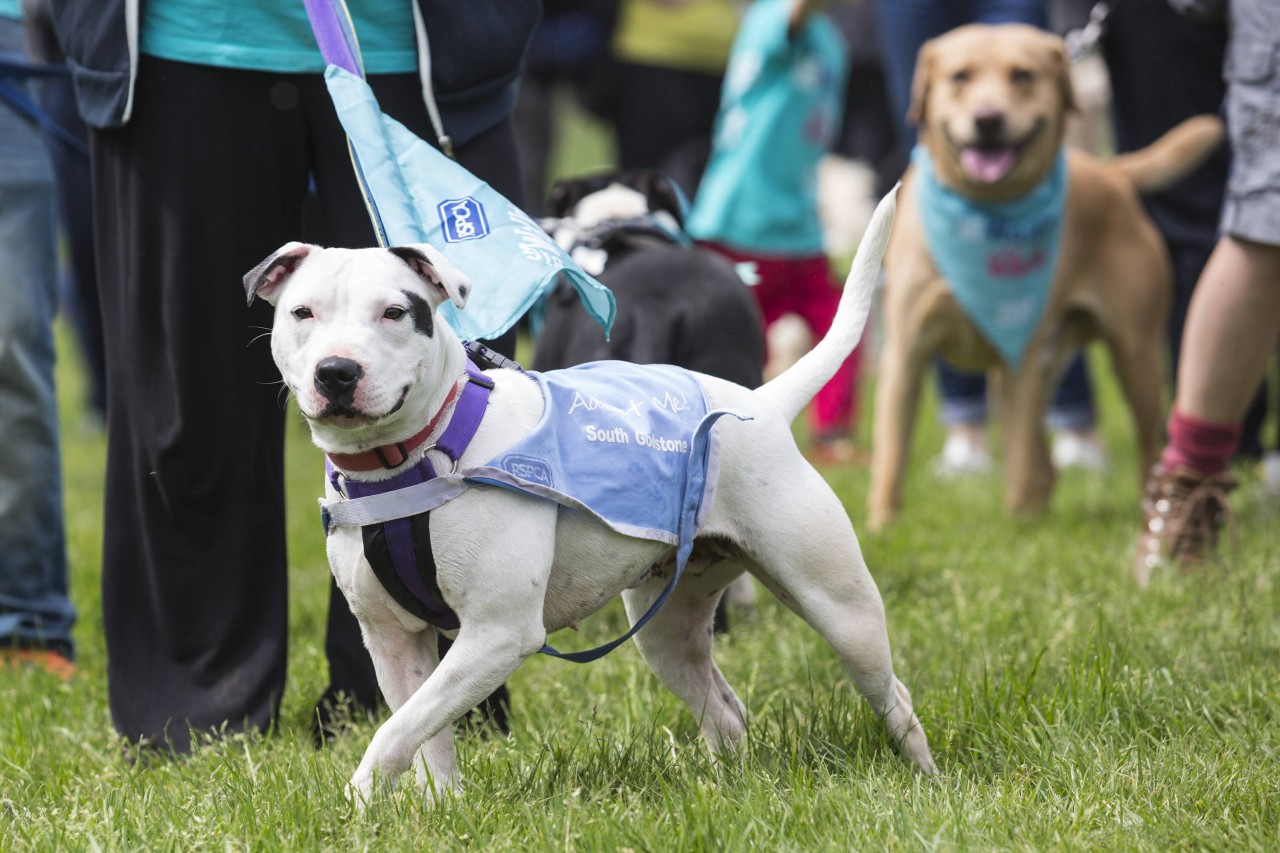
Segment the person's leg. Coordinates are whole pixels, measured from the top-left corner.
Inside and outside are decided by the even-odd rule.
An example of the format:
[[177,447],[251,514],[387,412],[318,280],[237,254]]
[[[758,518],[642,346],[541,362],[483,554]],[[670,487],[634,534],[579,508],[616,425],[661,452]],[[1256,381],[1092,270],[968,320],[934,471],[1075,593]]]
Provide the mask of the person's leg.
[[[44,649],[69,662],[73,655],[72,626],[76,615],[68,597],[67,568],[62,508],[61,472],[54,387],[54,347],[52,325],[56,308],[55,198],[52,172],[39,133],[12,112],[0,106],[0,437],[0,575],[0,648]],[[22,49],[21,33],[15,21],[0,18],[0,49],[18,52]]]
[[[106,404],[105,365],[101,310],[98,293],[94,254],[90,165],[88,161],[59,141],[52,141],[49,146],[56,177],[61,225],[66,241],[69,264],[69,287],[63,288],[63,309],[74,328],[86,368],[87,401],[93,412],[105,422]],[[41,95],[41,103],[48,114],[59,124],[87,143],[88,133],[76,110],[74,95],[68,80],[46,80]]]
[[1222,239],[1212,255],[1193,296],[1187,318],[1177,381],[1177,410],[1187,417],[1210,422],[1225,423],[1240,421],[1275,351],[1280,321],[1280,247],[1227,236]]
[[946,0],[877,0],[876,10],[883,54],[883,65],[890,106],[897,126],[897,136],[902,152],[902,164],[906,164],[915,141],[915,129],[906,119],[917,56],[920,48],[926,41],[969,21],[968,3],[953,3]]
[[[878,0],[877,15],[882,41],[884,70],[891,108],[897,125],[902,164],[906,164],[915,141],[915,129],[906,119],[917,54],[926,41],[969,21],[971,13],[967,3],[951,4],[927,0]],[[985,470],[992,465],[986,446],[985,425],[987,413],[985,376],[959,372],[939,359],[934,362],[942,399],[941,414],[949,435],[942,454],[934,463],[936,471],[946,474]]]
[[1058,383],[1047,417],[1047,425],[1055,434],[1052,449],[1054,465],[1059,469],[1074,468],[1102,471],[1107,467],[1107,458],[1098,435],[1096,407],[1087,362],[1083,350],[1075,354]]
[[1215,543],[1228,508],[1226,496],[1235,484],[1226,469],[1241,436],[1241,420],[1275,351],[1280,330],[1280,247],[1224,236],[1211,257],[1192,298],[1183,340],[1175,404],[1168,423],[1169,441],[1146,486],[1144,500],[1145,528],[1139,540],[1135,563],[1136,579],[1143,584],[1165,557],[1187,565],[1198,563]]
[[1243,416],[1274,353],[1280,330],[1280,157],[1270,130],[1280,124],[1280,74],[1258,59],[1270,57],[1273,45],[1280,39],[1280,20],[1265,0],[1237,0],[1229,5],[1226,120],[1234,158],[1221,219],[1221,237],[1202,273],[1191,300],[1181,345],[1174,407],[1168,422],[1169,442],[1143,490],[1145,523],[1135,558],[1135,575],[1142,584],[1164,558],[1185,564],[1199,563],[1214,545],[1229,510],[1227,495],[1235,484],[1226,467],[1239,442]]
[[524,209],[535,218],[546,215],[545,205],[548,188],[548,173],[553,146],[560,120],[556,113],[557,100],[565,94],[559,78],[549,75],[526,75],[521,79],[513,118],[518,140],[519,159],[523,180]]
[[[56,179],[61,224],[68,248],[70,264],[69,286],[62,288],[61,307],[75,331],[87,369],[88,402],[95,415],[105,421],[105,365],[93,246],[90,166],[87,154],[88,130],[78,113],[73,86],[68,78],[52,77],[42,80],[35,86],[41,106],[55,124],[84,144],[84,150],[75,150],[66,142],[45,133],[45,140]],[[53,26],[50,0],[22,0],[22,23],[29,51],[36,61],[53,65],[65,64],[66,60]]]
[[[661,167],[683,143],[701,137],[710,138],[720,98],[722,76],[628,63],[621,63],[618,68],[620,90],[615,124],[619,165],[623,170]],[[690,187],[684,187],[685,191],[692,194]]]
[[283,466],[283,405],[280,383],[263,329],[271,326],[271,308],[260,301],[246,309],[241,279],[244,273],[297,233],[307,181],[306,141],[296,107],[276,75],[209,68],[141,57],[132,121],[123,128],[93,132],[95,219],[108,371],[108,444],[103,561],[103,618],[107,644],[109,700],[114,725],[126,738],[181,752],[190,748],[189,730],[268,728],[276,717],[285,680],[287,620]]
[[986,425],[988,412],[986,375],[958,371],[939,358],[935,362],[941,397],[940,414],[946,429],[947,437],[942,452],[933,462],[934,472],[946,476],[983,472],[992,468],[993,462],[987,446]]
[[1020,23],[1048,29],[1048,4],[1043,0],[971,0],[973,22],[987,24]]

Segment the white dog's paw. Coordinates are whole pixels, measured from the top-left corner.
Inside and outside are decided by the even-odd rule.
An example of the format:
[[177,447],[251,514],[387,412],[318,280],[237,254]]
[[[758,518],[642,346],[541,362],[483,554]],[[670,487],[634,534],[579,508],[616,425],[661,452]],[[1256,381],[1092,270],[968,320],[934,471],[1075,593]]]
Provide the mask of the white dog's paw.
[[449,800],[462,795],[463,789],[456,777],[447,777],[442,781],[431,778],[418,780],[424,806],[431,808],[439,807]]
[[422,793],[422,805],[433,809],[448,799],[462,796],[462,780],[458,778],[458,768],[452,761],[448,763],[448,769],[433,773],[426,768],[426,764],[419,755],[419,760],[413,763],[413,777],[417,782],[417,787]]
[[357,814],[363,814],[370,803],[374,787],[374,781],[372,773],[360,768],[356,772],[346,786],[345,795]]

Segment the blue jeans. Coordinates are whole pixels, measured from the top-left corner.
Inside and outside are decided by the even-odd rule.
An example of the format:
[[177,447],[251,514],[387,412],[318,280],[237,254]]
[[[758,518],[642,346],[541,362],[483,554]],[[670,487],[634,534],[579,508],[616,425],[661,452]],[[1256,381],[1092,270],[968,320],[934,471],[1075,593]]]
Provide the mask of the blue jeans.
[[[924,42],[966,23],[1023,23],[1046,28],[1048,23],[1046,0],[877,0],[877,9],[890,104],[897,118],[901,157],[904,164],[915,139],[914,129],[906,120],[917,53]],[[938,360],[937,369],[942,395],[942,417],[947,424],[981,424],[987,416],[985,375],[960,373]],[[1091,427],[1096,420],[1088,371],[1082,356],[1077,355],[1070,364],[1057,390],[1049,418],[1050,427],[1058,429]]]
[[[1051,430],[1084,430],[1094,427],[1097,419],[1089,373],[1082,353],[1077,353],[1069,364],[1058,385],[1048,413],[1047,424]],[[948,425],[981,425],[987,418],[986,379],[985,374],[973,374],[961,372],[947,365],[939,359],[936,364],[942,394],[941,413],[943,421]]]
[[[41,135],[4,104],[0,104],[0,437],[0,597],[0,646],[33,646],[50,648],[71,656],[75,613],[67,594],[67,565],[62,509],[61,477],[54,382],[54,347],[52,325],[57,306],[55,189],[53,175]],[[21,31],[16,21],[0,18],[0,51],[24,53]]]

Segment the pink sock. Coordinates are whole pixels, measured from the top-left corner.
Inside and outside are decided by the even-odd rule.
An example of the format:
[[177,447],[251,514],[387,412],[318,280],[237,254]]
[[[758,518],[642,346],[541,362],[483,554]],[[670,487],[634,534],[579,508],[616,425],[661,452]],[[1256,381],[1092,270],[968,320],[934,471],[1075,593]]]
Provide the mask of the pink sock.
[[1169,439],[1160,462],[1166,471],[1178,467],[1188,468],[1204,476],[1210,476],[1224,472],[1239,443],[1242,429],[1240,424],[1217,424],[1186,416],[1174,407],[1167,424]]

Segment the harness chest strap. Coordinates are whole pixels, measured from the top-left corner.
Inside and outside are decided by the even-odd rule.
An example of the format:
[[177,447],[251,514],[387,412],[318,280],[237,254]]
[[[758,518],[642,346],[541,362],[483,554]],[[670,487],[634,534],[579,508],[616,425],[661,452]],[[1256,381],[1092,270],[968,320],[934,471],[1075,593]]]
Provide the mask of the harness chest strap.
[[[436,570],[430,544],[428,511],[414,510],[391,518],[372,519],[360,523],[366,557],[383,586],[409,612],[446,630],[457,628],[459,623],[456,615],[444,600],[435,579]],[[335,468],[333,458],[326,459],[326,472],[335,491],[349,500],[335,505],[331,502],[322,505],[322,517],[327,535],[334,522],[333,509],[344,504],[372,499],[393,505],[404,503],[407,489],[441,482],[429,457],[425,454],[414,466],[386,480],[370,482],[348,479]],[[432,447],[441,452],[456,465],[475,434],[483,418],[494,382],[468,361],[467,376],[448,425]],[[448,407],[447,402],[425,431],[428,435]],[[383,461],[387,447],[370,452]],[[415,446],[420,446],[426,437],[419,432]],[[402,460],[408,456],[402,445],[397,445],[403,454]],[[348,518],[342,518],[339,523],[352,523]]]

